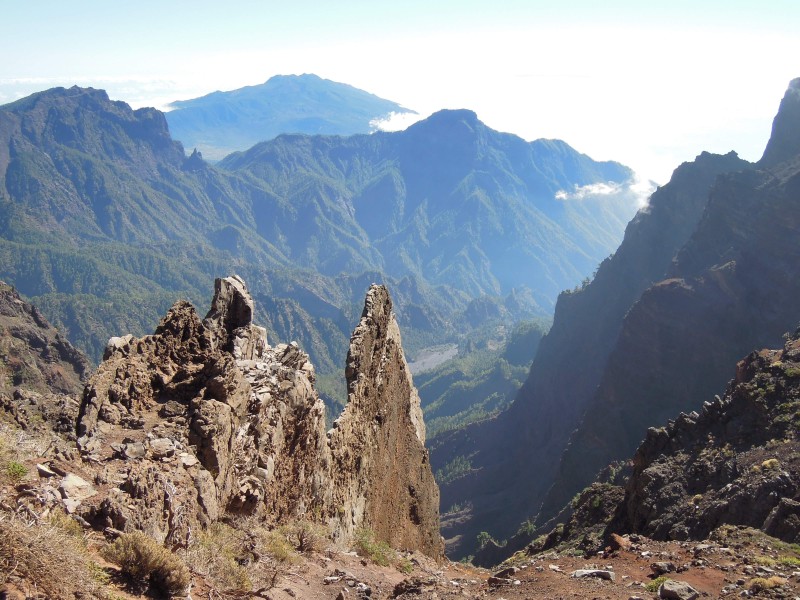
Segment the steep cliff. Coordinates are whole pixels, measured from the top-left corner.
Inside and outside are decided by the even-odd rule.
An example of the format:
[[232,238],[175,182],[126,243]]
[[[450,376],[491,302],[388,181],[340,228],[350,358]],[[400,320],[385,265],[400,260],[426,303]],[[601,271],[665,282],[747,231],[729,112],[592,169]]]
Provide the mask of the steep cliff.
[[331,473],[335,504],[352,517],[342,523],[345,528],[355,528],[359,523],[374,530],[377,535],[395,547],[419,548],[431,556],[443,554],[443,545],[439,531],[439,493],[431,471],[425,440],[425,427],[419,399],[403,354],[398,326],[392,310],[392,302],[385,287],[373,285],[368,292],[362,317],[352,336],[347,361],[348,404],[343,414],[335,422],[329,439],[333,455],[333,467]]
[[13,391],[13,388],[23,388],[39,392],[52,392],[64,394],[76,394],[80,392],[89,373],[89,364],[86,358],[78,351],[56,330],[51,326],[36,307],[22,300],[16,290],[3,282],[0,283],[0,393]]
[[349,543],[358,529],[373,528],[376,539],[438,557],[442,552],[438,529],[438,492],[428,464],[419,402],[404,361],[397,326],[386,289],[376,286],[369,291],[363,320],[354,333],[347,371],[351,381],[349,403],[333,431],[325,433],[325,409],[314,388],[315,372],[307,356],[293,344],[268,345],[265,330],[253,324],[254,303],[243,281],[236,276],[216,281],[212,308],[202,321],[189,303],[180,300],[171,308],[152,336],[111,338],[105,359],[87,385],[78,422],[78,446],[88,461],[105,463],[107,478],[123,481],[82,508],[85,518],[96,525],[123,530],[140,529],[178,546],[185,543],[193,529],[232,514],[255,515],[273,523],[302,519],[329,524],[339,542]]
[[437,470],[455,462],[467,465],[461,476],[442,487],[442,506],[460,508],[443,517],[443,530],[453,557],[469,553],[479,530],[485,530],[501,539],[511,535],[522,520],[535,516],[538,525],[555,515],[610,462],[631,455],[647,428],[683,411],[689,412],[726,383],[729,365],[755,347],[773,346],[800,318],[795,298],[800,291],[800,248],[797,243],[800,226],[800,161],[797,144],[800,102],[797,79],[790,86],[774,122],[772,137],[761,163],[752,166],[734,155],[716,156],[703,153],[696,160],[677,169],[671,182],[652,195],[650,205],[631,222],[620,250],[601,265],[594,280],[580,292],[560,295],[553,327],[542,342],[528,380],[510,409],[499,418],[431,442],[432,460]]
[[692,162],[679,166],[669,183],[652,194],[648,206],[637,214],[626,229],[625,238],[616,253],[602,262],[593,281],[582,289],[559,295],[553,326],[541,342],[527,380],[510,409],[497,418],[429,441],[435,469],[441,469],[461,457],[469,460],[470,470],[441,488],[443,508],[468,503],[471,507],[443,518],[443,530],[451,557],[472,554],[477,534],[484,529],[502,539],[514,533],[521,522],[535,515],[555,477],[561,454],[602,377],[610,353],[616,341],[625,316],[644,290],[665,276],[677,251],[690,237],[702,215],[712,185],[718,174],[751,166],[733,153],[723,156],[703,153]]
[[772,132],[779,142],[770,144],[759,169],[720,176],[711,191],[705,211],[693,234],[678,253],[664,280],[649,288],[627,314],[601,382],[563,458],[558,482],[571,481],[572,490],[556,485],[547,502],[551,509],[564,504],[576,490],[590,482],[602,467],[633,452],[647,427],[664,421],[675,414],[699,409],[701,401],[723,387],[729,375],[729,365],[752,349],[777,346],[783,333],[800,321],[800,308],[795,300],[800,292],[800,160],[800,147],[783,145],[779,140],[800,137],[800,122],[791,115],[800,112],[800,99],[794,81],[782,103]]

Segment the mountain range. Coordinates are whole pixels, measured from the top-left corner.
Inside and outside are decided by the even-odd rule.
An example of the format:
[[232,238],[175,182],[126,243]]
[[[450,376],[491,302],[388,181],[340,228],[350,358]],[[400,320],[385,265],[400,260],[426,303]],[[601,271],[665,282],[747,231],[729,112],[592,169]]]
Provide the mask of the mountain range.
[[394,115],[417,114],[393,102],[348,85],[324,79],[312,74],[273,76],[263,84],[250,86],[231,91],[219,91],[194,99],[175,101],[168,106],[166,117],[173,138],[183,143],[185,148],[198,150],[209,160],[219,160],[231,152],[249,148],[259,142],[269,140],[285,133],[336,135],[346,136],[361,133],[369,133],[377,129],[378,122]]
[[[620,164],[595,162],[559,141],[528,142],[487,128],[469,111],[442,111],[403,132],[344,137],[285,135],[230,156],[218,166],[209,165],[196,152],[188,157],[170,135],[164,113],[148,108],[132,110],[124,102],[111,102],[102,90],[76,88],[47,90],[0,108],[0,275],[40,306],[42,311],[96,362],[108,338],[124,330],[139,334],[150,328],[178,295],[198,302],[217,273],[236,272],[247,278],[271,335],[304,343],[321,375],[338,371],[364,288],[374,281],[390,284],[410,351],[475,327],[490,318],[517,319],[548,314],[559,290],[582,281],[616,245],[626,221],[636,208],[634,195],[626,185],[633,174]],[[571,197],[600,183],[617,191],[613,194]]]

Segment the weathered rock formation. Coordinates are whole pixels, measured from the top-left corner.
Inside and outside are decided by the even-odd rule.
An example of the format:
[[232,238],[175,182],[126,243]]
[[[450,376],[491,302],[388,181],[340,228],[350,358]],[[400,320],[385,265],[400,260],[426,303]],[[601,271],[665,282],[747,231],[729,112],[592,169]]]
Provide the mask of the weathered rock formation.
[[16,387],[24,387],[30,390],[67,394],[80,392],[88,375],[90,367],[88,360],[52,327],[37,308],[22,300],[14,288],[0,281],[0,391]]
[[800,441],[797,434],[800,426],[800,332],[799,328],[781,350],[764,350],[752,353],[737,364],[735,379],[731,381],[723,397],[704,402],[699,411],[681,414],[666,427],[652,428],[634,456],[634,467],[613,530],[642,533],[655,539],[702,539],[723,524],[748,525],[790,542],[800,542]]
[[139,339],[127,336],[110,340],[105,359],[86,387],[77,428],[79,447],[89,461],[102,461],[118,484],[84,510],[85,517],[96,524],[122,530],[140,529],[176,545],[184,544],[194,526],[207,524],[227,514],[252,514],[276,523],[297,518],[330,524],[337,539],[347,543],[358,528],[373,528],[378,540],[440,556],[442,549],[438,533],[438,493],[427,460],[419,402],[405,363],[387,290],[376,286],[369,291],[364,316],[354,335],[348,360],[349,404],[332,433],[325,434],[325,408],[314,388],[315,372],[307,356],[293,344],[268,345],[265,330],[252,323],[254,304],[241,278],[217,279],[212,307],[203,321],[185,300],[175,303],[152,335]]
[[368,292],[362,317],[352,336],[347,361],[348,406],[330,433],[330,444],[333,455],[332,482],[335,506],[344,508],[343,529],[352,531],[360,522],[395,547],[419,548],[429,555],[441,555],[443,548],[438,529],[439,492],[433,478],[425,446],[425,428],[419,399],[404,357],[399,329],[392,310],[392,302],[385,287],[373,285]]

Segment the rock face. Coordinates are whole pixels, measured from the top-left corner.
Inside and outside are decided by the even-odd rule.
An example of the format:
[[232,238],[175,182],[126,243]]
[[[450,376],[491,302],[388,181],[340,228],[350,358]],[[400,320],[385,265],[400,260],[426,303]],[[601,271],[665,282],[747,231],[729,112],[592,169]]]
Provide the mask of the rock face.
[[[691,235],[702,215],[710,189],[718,174],[751,166],[733,153],[723,156],[703,153],[694,161],[680,166],[674,173],[671,182],[654,193],[647,209],[640,212],[629,224],[619,250],[601,264],[593,281],[581,290],[559,295],[552,330],[543,338],[528,378],[509,410],[498,417],[430,441],[434,469],[440,469],[459,456],[469,456],[473,468],[467,474],[442,487],[442,506],[471,503],[470,513],[443,523],[443,533],[448,541],[448,555],[455,558],[474,553],[474,541],[479,531],[485,530],[502,540],[515,532],[522,521],[535,515],[556,478],[560,457],[600,381],[626,314],[645,289],[665,276],[674,256]],[[578,484],[566,474],[565,488],[571,490],[567,500],[588,481]],[[565,502],[551,510],[556,513]]]
[[352,336],[347,361],[348,404],[344,413],[334,424],[329,438],[333,454],[332,481],[335,505],[344,507],[343,530],[352,529],[360,522],[395,547],[419,548],[430,555],[442,555],[443,545],[438,530],[439,492],[434,481],[425,447],[425,428],[419,399],[402,350],[399,329],[392,310],[392,302],[385,287],[373,285],[368,292],[362,317]]
[[634,456],[634,469],[612,530],[641,533],[656,539],[703,539],[722,524],[747,525],[789,542],[800,542],[800,504],[796,500],[800,491],[800,441],[796,438],[800,420],[800,332],[799,328],[781,350],[764,350],[752,353],[737,364],[735,380],[731,381],[724,396],[704,403],[699,411],[680,415],[666,427],[652,428]]
[[[438,469],[457,456],[471,456],[471,471],[442,488],[443,506],[473,502],[472,514],[443,528],[446,538],[471,540],[483,529],[501,539],[513,533],[521,520],[538,515],[537,525],[553,516],[607,464],[632,455],[648,426],[658,425],[681,411],[689,413],[724,386],[729,376],[729,365],[754,348],[775,346],[782,333],[800,321],[796,298],[800,291],[800,206],[797,202],[800,162],[794,141],[800,134],[798,83],[793,82],[774,122],[773,138],[761,163],[752,165],[731,154],[724,156],[703,155],[676,170],[672,181],[652,195],[650,206],[630,223],[620,250],[601,265],[593,282],[580,292],[560,296],[552,331],[543,339],[528,380],[507,415],[439,441],[432,448],[433,464]],[[489,446],[484,440],[502,440]],[[452,556],[470,552],[463,548]]]
[[22,387],[40,392],[52,391],[63,394],[75,394],[80,392],[88,375],[90,367],[88,360],[52,327],[37,308],[22,300],[14,288],[0,281],[0,380],[0,391],[14,387]]
[[21,427],[40,426],[46,422],[57,432],[73,436],[74,422],[79,406],[78,399],[90,369],[88,359],[51,326],[36,307],[22,300],[14,288],[0,281],[0,408],[5,409]]
[[[275,523],[298,518],[327,523],[345,544],[360,527],[373,528],[377,539],[438,556],[438,493],[428,465],[419,402],[405,364],[386,288],[371,288],[364,317],[354,336],[347,370],[351,379],[350,404],[338,421],[341,426],[326,436],[324,406],[314,388],[315,372],[307,356],[293,344],[267,345],[266,331],[252,323],[254,304],[243,281],[238,276],[217,280],[211,309],[203,321],[188,302],[179,301],[170,309],[153,335],[138,339],[128,336],[110,340],[105,359],[85,389],[77,428],[79,449],[91,460],[103,460],[123,483],[87,508],[84,516],[96,525],[122,529],[141,529],[176,545],[182,545],[195,525],[205,525],[227,514],[253,514]],[[393,493],[392,503],[384,494]]]

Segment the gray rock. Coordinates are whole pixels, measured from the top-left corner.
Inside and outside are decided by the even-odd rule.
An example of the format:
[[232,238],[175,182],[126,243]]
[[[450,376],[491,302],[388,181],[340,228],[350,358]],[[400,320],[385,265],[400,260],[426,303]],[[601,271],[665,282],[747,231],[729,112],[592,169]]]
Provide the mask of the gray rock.
[[174,443],[168,438],[158,438],[150,442],[150,451],[154,459],[159,460],[159,459],[168,457],[173,455],[175,451]]
[[97,493],[91,484],[78,476],[73,474],[69,474],[63,478],[59,487],[59,491],[64,499],[76,500],[80,502],[95,495]]
[[597,569],[580,569],[572,572],[570,577],[577,578],[597,578],[611,581],[615,581],[616,576],[612,571]]
[[699,597],[699,593],[686,583],[684,582],[672,580],[667,580],[659,587],[658,596],[660,599],[683,600],[695,600]]
[[655,575],[662,575],[676,571],[676,566],[672,562],[664,561],[655,562],[650,565],[651,569]]

